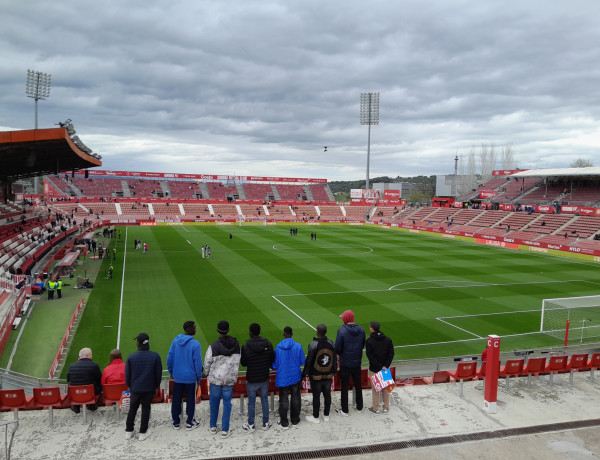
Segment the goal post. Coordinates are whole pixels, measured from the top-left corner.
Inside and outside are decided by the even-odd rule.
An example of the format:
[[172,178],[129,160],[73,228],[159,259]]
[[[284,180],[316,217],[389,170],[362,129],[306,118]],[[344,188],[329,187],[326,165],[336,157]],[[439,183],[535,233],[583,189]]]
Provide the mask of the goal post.
[[236,220],[238,226],[246,226],[250,225],[259,226],[267,226],[267,218],[265,217],[253,217],[247,218],[242,216],[238,216]]
[[581,342],[600,337],[600,295],[596,296],[590,296],[544,299],[542,303],[540,332],[564,341],[565,345],[569,343]]

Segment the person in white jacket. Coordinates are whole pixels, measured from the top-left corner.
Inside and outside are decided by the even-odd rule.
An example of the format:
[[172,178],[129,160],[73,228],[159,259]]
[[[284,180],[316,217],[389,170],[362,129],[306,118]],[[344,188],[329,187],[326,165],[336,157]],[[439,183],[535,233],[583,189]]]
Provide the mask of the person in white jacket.
[[223,399],[223,411],[221,427],[221,438],[228,438],[231,433],[229,427],[232,405],[233,387],[237,380],[241,355],[239,342],[233,337],[228,335],[229,329],[229,323],[223,320],[218,323],[217,330],[219,338],[208,347],[204,361],[204,369],[209,381],[210,407],[210,431],[214,434],[218,433],[217,424],[221,399]]

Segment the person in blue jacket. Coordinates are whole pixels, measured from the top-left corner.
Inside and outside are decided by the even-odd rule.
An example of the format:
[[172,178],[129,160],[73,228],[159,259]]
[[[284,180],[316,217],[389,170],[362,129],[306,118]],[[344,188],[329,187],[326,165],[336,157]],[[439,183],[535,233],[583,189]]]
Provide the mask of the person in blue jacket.
[[272,368],[277,371],[276,378],[276,385],[279,391],[279,410],[280,420],[278,424],[283,430],[289,430],[288,414],[289,402],[288,395],[291,395],[291,401],[290,418],[293,426],[297,427],[300,421],[301,401],[301,384],[302,370],[301,366],[305,365],[305,356],[301,345],[292,339],[293,331],[291,327],[285,326],[283,333],[284,340],[279,343],[275,350],[275,358]]
[[184,392],[186,395],[186,413],[187,417],[185,429],[189,431],[199,426],[198,422],[194,419],[195,413],[195,406],[197,386],[202,378],[202,361],[201,346],[199,342],[193,338],[196,332],[196,324],[192,321],[186,321],[183,325],[184,334],[180,334],[174,338],[170,347],[167,357],[167,367],[170,374],[174,380],[171,412],[172,416],[172,425],[175,430],[180,429],[180,420],[183,396]]
[[338,329],[335,344],[335,350],[339,357],[339,361],[341,388],[341,410],[336,409],[337,413],[343,416],[349,416],[348,397],[349,380],[351,377],[356,391],[356,409],[360,412],[363,408],[363,399],[361,385],[361,366],[363,350],[366,342],[366,335],[364,329],[354,322],[354,313],[350,310],[346,310],[340,316],[345,324]]

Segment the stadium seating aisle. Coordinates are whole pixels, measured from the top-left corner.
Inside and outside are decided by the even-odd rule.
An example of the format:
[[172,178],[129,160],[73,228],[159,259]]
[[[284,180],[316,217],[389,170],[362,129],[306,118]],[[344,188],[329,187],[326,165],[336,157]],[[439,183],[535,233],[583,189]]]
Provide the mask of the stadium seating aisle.
[[[440,449],[458,448],[464,456],[465,449],[480,452],[487,450],[493,439],[506,438],[509,446],[519,440],[513,434],[524,432],[518,428],[539,427],[552,422],[552,432],[540,441],[540,434],[530,435],[518,458],[556,458],[550,446],[565,436],[556,424],[569,423],[579,420],[596,420],[600,396],[599,388],[582,374],[573,387],[557,382],[550,388],[545,380],[540,380],[528,391],[525,379],[513,379],[510,392],[498,391],[499,405],[497,414],[488,414],[483,411],[482,381],[464,382],[464,397],[460,398],[453,383],[396,388],[392,394],[390,412],[384,416],[350,410],[350,417],[331,416],[330,422],[317,425],[306,423],[303,418],[311,412],[311,395],[302,395],[302,420],[298,428],[281,434],[274,426],[268,431],[245,432],[241,427],[247,416],[232,410],[233,434],[226,442],[208,432],[209,406],[205,400],[197,406],[197,417],[201,425],[200,430],[189,433],[184,430],[176,431],[171,428],[170,404],[153,404],[150,426],[151,436],[147,441],[125,440],[124,420],[115,424],[113,408],[103,407],[88,415],[88,424],[82,424],[83,417],[68,410],[55,411],[53,429],[39,429],[47,424],[48,412],[39,410],[20,412],[20,425],[12,444],[12,458],[83,458],[94,459],[134,457],[173,459],[190,457],[190,452],[205,458],[309,452],[322,453],[328,449],[338,449],[334,455],[353,453],[342,449],[360,446],[362,455],[367,455],[370,449],[385,452],[385,443],[391,443],[399,450],[386,453],[397,458],[435,458]],[[462,436],[469,444],[436,446],[435,440]],[[589,455],[600,453],[598,442],[578,443],[578,449],[590,449]],[[508,450],[500,449],[496,457],[491,451],[485,458],[505,458]],[[488,440],[484,435],[477,445],[473,439],[473,433],[491,433]],[[333,407],[339,407],[339,392],[333,393]],[[571,431],[570,438],[580,436],[580,431]],[[3,419],[12,421],[12,414],[8,413]],[[370,401],[370,393],[365,391],[365,400]],[[564,458],[578,458],[566,453]],[[542,427],[535,431],[545,432]]]

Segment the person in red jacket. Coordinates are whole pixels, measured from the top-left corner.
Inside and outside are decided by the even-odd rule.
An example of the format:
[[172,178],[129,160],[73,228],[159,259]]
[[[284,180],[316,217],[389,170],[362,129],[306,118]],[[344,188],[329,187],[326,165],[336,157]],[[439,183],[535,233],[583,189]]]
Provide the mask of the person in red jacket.
[[122,353],[117,349],[115,349],[110,352],[110,363],[104,370],[102,376],[101,382],[104,386],[104,384],[118,384],[125,383],[125,364],[122,359]]

